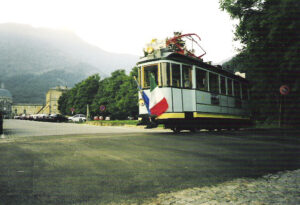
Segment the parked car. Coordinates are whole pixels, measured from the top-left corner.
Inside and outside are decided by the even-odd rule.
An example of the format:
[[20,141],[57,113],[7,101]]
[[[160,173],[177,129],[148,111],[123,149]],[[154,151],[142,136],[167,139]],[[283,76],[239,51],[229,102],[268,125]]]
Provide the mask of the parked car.
[[22,116],[21,114],[19,119],[24,120],[26,119],[26,114],[22,114]]
[[76,122],[82,122],[86,121],[86,116],[82,114],[77,114],[73,116],[68,118],[69,121]]
[[52,114],[48,117],[48,121],[53,122],[67,122],[68,120],[69,119],[64,116],[60,114]]
[[37,114],[36,119],[38,121],[46,121],[46,118],[50,115],[46,114]]
[[35,122],[38,118],[38,114],[33,114],[32,116],[32,120],[35,120]]

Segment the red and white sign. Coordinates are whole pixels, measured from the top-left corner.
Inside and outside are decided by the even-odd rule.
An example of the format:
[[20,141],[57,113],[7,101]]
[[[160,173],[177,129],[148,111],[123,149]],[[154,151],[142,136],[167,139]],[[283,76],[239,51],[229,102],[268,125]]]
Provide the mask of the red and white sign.
[[290,91],[290,90],[289,86],[285,85],[282,85],[279,90],[282,96],[283,95],[288,95]]
[[103,105],[100,106],[100,111],[105,111],[106,107]]

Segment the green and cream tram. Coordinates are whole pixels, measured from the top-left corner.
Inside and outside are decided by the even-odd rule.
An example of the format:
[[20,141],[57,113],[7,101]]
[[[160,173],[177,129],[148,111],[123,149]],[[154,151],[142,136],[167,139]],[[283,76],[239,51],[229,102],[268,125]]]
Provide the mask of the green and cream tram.
[[[249,108],[249,93],[248,89],[249,85],[247,80],[243,78],[225,70],[220,67],[213,66],[206,63],[199,59],[163,49],[158,49],[151,54],[147,55],[138,62],[138,75],[139,73],[138,83],[147,96],[150,96],[150,89],[149,75],[155,76],[155,80],[161,92],[167,100],[168,104],[168,109],[162,114],[154,119],[157,124],[163,124],[165,128],[169,128],[176,132],[183,130],[208,129],[208,130],[219,129],[236,129],[250,126],[251,122]],[[145,103],[139,103],[139,112],[140,118],[147,119],[149,118],[148,112]],[[141,92],[138,99],[142,99]]]

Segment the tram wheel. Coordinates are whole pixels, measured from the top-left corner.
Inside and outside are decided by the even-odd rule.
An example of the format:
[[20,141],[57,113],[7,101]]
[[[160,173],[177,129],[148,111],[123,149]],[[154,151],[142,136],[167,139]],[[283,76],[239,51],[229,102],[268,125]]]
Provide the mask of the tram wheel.
[[174,127],[172,128],[171,128],[174,133],[180,133],[181,129],[177,128],[179,127]]

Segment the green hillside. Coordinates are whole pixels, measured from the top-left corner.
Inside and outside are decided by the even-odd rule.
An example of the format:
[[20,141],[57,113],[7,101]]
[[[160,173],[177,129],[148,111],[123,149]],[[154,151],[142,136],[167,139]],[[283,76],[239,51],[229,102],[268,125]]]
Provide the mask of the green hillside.
[[138,58],[137,56],[109,53],[87,43],[71,32],[66,31],[36,28],[27,25],[13,24],[0,24],[0,82],[5,84],[5,88],[12,92],[14,103],[43,103],[45,99],[45,94],[49,88],[59,85],[71,87],[76,83],[82,80],[88,76],[97,73],[104,77],[108,76],[113,71],[119,69],[131,70]]

